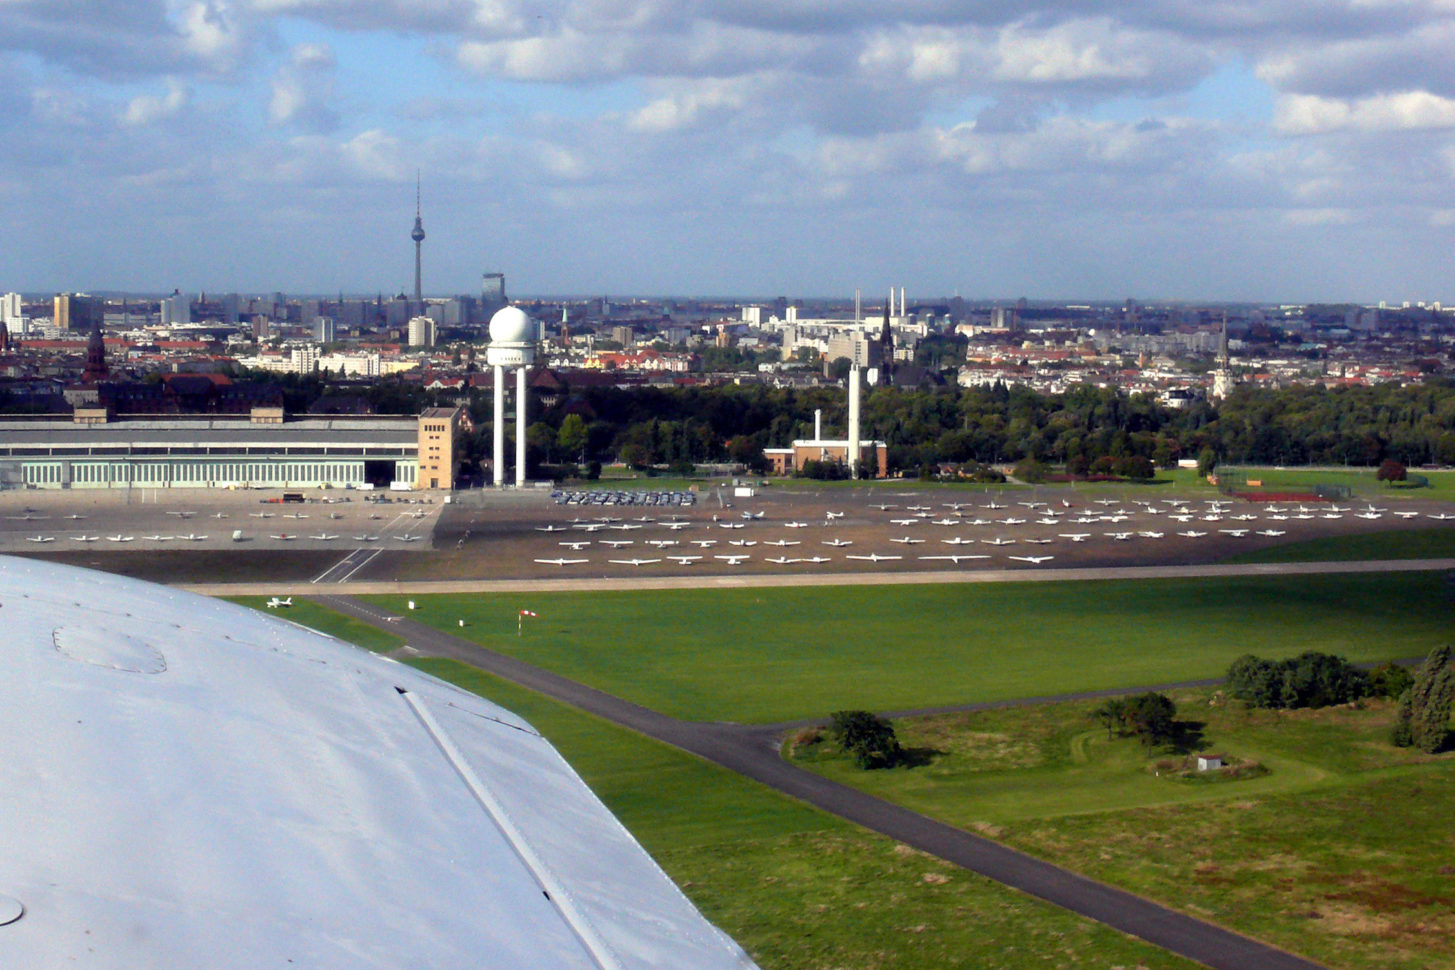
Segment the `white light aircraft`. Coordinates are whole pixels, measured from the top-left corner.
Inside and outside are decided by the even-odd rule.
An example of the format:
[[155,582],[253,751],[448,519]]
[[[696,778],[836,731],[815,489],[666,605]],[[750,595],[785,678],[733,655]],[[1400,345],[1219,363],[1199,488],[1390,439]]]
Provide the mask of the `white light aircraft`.
[[1025,562],[1030,564],[1037,565],[1053,560],[1054,556],[1047,555],[1045,556],[1009,556],[1008,559]]
[[535,563],[552,565],[563,567],[569,565],[583,564],[590,561],[584,558],[576,559],[554,558],[552,559],[535,559]]
[[950,554],[942,555],[923,555],[916,557],[921,560],[946,560],[956,564],[962,561],[990,559],[990,555]]
[[638,567],[645,565],[660,563],[662,560],[658,558],[645,559],[637,558],[621,560],[611,559],[607,561],[616,564],[628,565]]
[[1189,538],[1199,538],[1207,535],[1207,532],[1203,531],[1188,530],[1176,533],[1179,536]]
[[976,540],[957,536],[952,538],[939,540],[943,543],[954,546],[974,544]]
[[1076,533],[1074,534],[1060,534],[1060,537],[1068,539],[1074,542],[1084,542],[1091,535],[1087,533]]
[[76,541],[85,542],[87,543],[96,541],[100,536],[89,536],[82,534],[84,535],[69,537]]
[[634,544],[634,540],[615,540],[606,539],[601,540],[601,544],[606,545],[612,548],[617,548]]
[[741,513],[741,518],[745,520],[761,520],[764,516],[764,511],[755,512],[745,511]]
[[740,565],[743,562],[752,558],[747,555],[715,555],[714,558],[724,561],[727,565],[732,566]]
[[1237,538],[1241,538],[1246,536],[1250,530],[1246,529],[1220,529],[1219,532]]
[[1117,541],[1128,541],[1133,537],[1134,533],[1132,532],[1107,532],[1103,534],[1110,537]]
[[608,525],[608,528],[618,531],[629,531],[641,529],[643,527],[639,524],[627,523],[621,523],[617,524],[612,524]]
[[[270,535],[271,539],[283,541],[291,541],[297,538],[296,535],[284,533]],[[143,538],[145,538],[157,541],[161,541],[165,538],[171,537],[149,536]]]
[[423,537],[419,535],[408,534],[404,535],[396,535],[392,537],[403,542],[415,542],[422,541]]
[[266,606],[271,609],[282,608],[287,608],[293,606],[291,596],[284,599],[274,596],[267,601]]
[[668,555],[666,558],[685,566],[700,561],[703,557],[699,555],[682,555]]
[[896,519],[890,520],[892,524],[903,526],[912,526],[918,524],[919,520],[912,518],[908,519]]
[[783,540],[765,540],[763,544],[778,547],[784,547],[795,546],[801,544],[800,541],[794,540]]
[[795,558],[780,557],[772,557],[765,559],[766,562],[778,565],[784,565],[797,563],[802,560]]
[[535,527],[535,530],[548,533],[555,532],[561,532],[566,531],[566,526],[548,525]]
[[900,560],[903,556],[895,555],[883,555],[873,553],[866,555],[856,555],[850,554],[845,557],[851,559],[874,562]]
[[585,541],[559,541],[558,545],[572,549],[574,551],[580,551],[581,549],[591,545],[591,541],[587,540]]
[[834,547],[841,547],[848,546],[853,544],[852,540],[846,540],[838,538],[836,538],[829,540],[821,540],[821,544]]
[[126,536],[118,534],[118,535],[106,537],[107,541],[116,542],[128,542],[133,541],[134,537],[132,536]]
[[689,540],[691,544],[693,544],[705,549],[717,544],[718,540],[712,539],[700,539],[696,540]]
[[785,523],[785,528],[792,528],[796,529],[808,527],[808,523],[799,521],[790,521]]
[[923,539],[916,539],[911,537],[905,536],[901,537],[891,538],[889,541],[900,544],[918,544],[927,541]]
[[750,547],[757,544],[757,540],[729,540],[729,545],[741,547]]
[[1286,532],[1282,530],[1266,529],[1257,531],[1257,535],[1268,537],[1274,537],[1283,536]]
[[1013,539],[1008,539],[998,536],[993,539],[986,539],[980,540],[983,544],[987,544],[997,546],[1015,544],[1017,540]]
[[45,543],[54,542],[55,538],[52,536],[47,536],[37,535],[39,536],[27,537],[27,541],[38,543]]
[[356,535],[352,537],[355,541],[368,542],[378,541],[380,536],[374,535],[369,535],[365,534],[363,535]]
[[1047,544],[1052,543],[1053,539],[1041,537],[1043,538],[1025,538],[1023,541],[1029,544]]

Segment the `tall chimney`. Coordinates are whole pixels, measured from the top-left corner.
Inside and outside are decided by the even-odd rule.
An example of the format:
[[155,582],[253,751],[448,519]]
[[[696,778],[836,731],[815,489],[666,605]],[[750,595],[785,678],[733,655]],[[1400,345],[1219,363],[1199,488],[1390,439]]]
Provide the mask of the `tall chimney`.
[[822,436],[821,421],[822,413],[821,409],[815,409],[814,438],[816,442],[822,440]]
[[856,360],[851,366],[848,379],[848,405],[849,411],[847,453],[848,465],[851,478],[858,478],[860,424],[860,372]]

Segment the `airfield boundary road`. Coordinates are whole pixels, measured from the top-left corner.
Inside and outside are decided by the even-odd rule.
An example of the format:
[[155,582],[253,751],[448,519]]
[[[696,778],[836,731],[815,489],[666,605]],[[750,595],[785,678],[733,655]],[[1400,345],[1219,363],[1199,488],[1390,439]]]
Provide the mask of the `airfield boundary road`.
[[1001,883],[1218,970],[1320,970],[1319,964],[1065,869],[791,765],[779,756],[776,729],[732,724],[681,721],[412,620],[391,614],[351,596],[322,595],[313,597],[323,605],[407,639],[416,654],[458,660],[719,765],[821,809]]

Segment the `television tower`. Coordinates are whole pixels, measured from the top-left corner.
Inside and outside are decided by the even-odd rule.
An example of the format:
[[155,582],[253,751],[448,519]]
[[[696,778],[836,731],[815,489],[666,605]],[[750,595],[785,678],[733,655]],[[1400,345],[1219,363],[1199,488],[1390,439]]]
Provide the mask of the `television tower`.
[[411,235],[415,245],[415,262],[413,299],[421,313],[423,304],[421,278],[421,245],[426,236],[422,223],[420,211],[420,178],[417,170],[416,203],[416,217]]

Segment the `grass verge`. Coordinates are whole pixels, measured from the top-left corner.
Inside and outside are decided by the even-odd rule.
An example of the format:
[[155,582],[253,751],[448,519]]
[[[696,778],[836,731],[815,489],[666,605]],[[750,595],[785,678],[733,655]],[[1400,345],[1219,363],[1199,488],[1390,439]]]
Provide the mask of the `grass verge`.
[[1224,562],[1237,563],[1424,559],[1455,556],[1455,528],[1428,528],[1325,537],[1273,546],[1228,557]]
[[371,625],[304,599],[294,599],[292,607],[280,609],[267,609],[266,604],[270,597],[255,596],[229,597],[232,602],[320,631],[373,652],[387,652],[404,645],[404,639],[385,632]]

